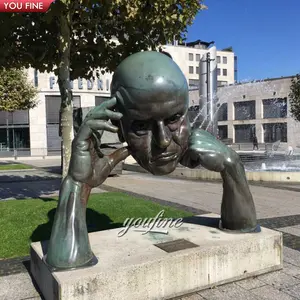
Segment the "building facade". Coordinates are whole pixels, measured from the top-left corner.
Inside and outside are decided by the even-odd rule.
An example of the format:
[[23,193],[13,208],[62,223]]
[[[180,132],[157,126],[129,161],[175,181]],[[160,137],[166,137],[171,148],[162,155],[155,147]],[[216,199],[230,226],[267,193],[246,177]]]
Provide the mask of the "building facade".
[[300,146],[300,125],[292,117],[290,113],[290,108],[289,95],[292,76],[278,78],[268,79],[261,81],[244,83],[218,88],[218,104],[219,108],[218,113],[218,128],[220,138],[228,138],[232,139],[233,143],[252,143],[253,136],[256,135],[259,143],[272,143],[280,140],[282,145],[296,147]]
[[[18,156],[37,156],[60,155],[61,139],[59,135],[59,114],[61,99],[57,79],[53,73],[39,73],[32,69],[28,69],[28,79],[39,89],[38,98],[38,104],[35,108],[24,111],[17,111],[10,113],[0,111],[0,156],[12,156],[16,150]],[[112,77],[112,73],[106,73],[100,78],[94,81],[95,82],[83,79],[76,80],[72,83],[74,103],[74,107],[91,107],[99,104],[110,96],[110,86]]]
[[[38,104],[35,108],[28,111],[17,111],[10,113],[0,111],[0,157],[7,157],[15,155],[22,156],[39,156],[60,155],[61,141],[59,134],[59,114],[61,99],[57,79],[53,73],[40,73],[33,69],[28,69],[28,79],[35,85],[39,91],[38,96]],[[210,43],[197,41],[183,45],[169,45],[163,46],[163,51],[168,52],[179,66],[185,75],[190,86],[190,105],[193,105],[199,101],[199,64],[200,60],[209,50]],[[112,78],[112,73],[106,73],[94,81],[82,79],[75,80],[72,84],[74,107],[91,107],[99,104],[106,99],[110,97],[110,86]],[[234,53],[225,51],[217,51],[218,80],[220,84],[230,84],[234,82]]]
[[[166,45],[162,47],[162,50],[169,53],[181,69],[186,77],[188,82],[191,87],[199,85],[199,74],[200,70],[199,65],[201,58],[209,51],[209,47],[214,43],[212,42],[203,42],[197,39],[197,41],[184,44],[180,44],[175,42],[171,45]],[[237,79],[237,58],[232,51],[217,50],[217,74],[218,86],[233,84]]]

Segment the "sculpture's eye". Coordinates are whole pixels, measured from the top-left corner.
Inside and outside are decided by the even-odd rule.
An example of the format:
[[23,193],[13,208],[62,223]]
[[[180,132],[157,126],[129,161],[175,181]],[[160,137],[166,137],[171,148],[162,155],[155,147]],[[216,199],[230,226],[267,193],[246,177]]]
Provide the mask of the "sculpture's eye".
[[182,116],[182,115],[178,113],[172,116],[166,120],[166,124],[172,124],[178,122]]
[[144,134],[149,130],[150,126],[149,122],[140,120],[135,120],[137,121],[133,121],[131,127],[132,131],[133,131],[139,134]]

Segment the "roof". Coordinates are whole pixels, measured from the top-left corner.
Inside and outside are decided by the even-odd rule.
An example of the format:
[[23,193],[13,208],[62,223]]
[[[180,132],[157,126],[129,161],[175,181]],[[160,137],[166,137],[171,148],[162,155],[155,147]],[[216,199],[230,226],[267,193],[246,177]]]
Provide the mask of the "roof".
[[198,40],[190,42],[184,43],[178,43],[181,45],[185,45],[189,47],[192,47],[200,44],[205,46],[208,47],[212,44],[216,43],[214,41],[208,42],[203,41],[199,39]]

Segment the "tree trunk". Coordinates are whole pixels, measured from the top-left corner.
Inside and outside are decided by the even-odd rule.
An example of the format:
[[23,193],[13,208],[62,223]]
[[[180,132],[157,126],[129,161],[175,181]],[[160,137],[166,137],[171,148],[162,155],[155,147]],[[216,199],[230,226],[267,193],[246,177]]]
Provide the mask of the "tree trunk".
[[69,15],[62,14],[60,20],[61,35],[60,38],[60,55],[61,59],[60,63],[58,67],[58,81],[61,97],[60,122],[61,133],[62,139],[62,179],[64,179],[68,172],[69,164],[71,156],[71,146],[74,135],[73,128],[73,98],[71,86],[70,81],[70,60],[71,38],[71,34],[70,19]]

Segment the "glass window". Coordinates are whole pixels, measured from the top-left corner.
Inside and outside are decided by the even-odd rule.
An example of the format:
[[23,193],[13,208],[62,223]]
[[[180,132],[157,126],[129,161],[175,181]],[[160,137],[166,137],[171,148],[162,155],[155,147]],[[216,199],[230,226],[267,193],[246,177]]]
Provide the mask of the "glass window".
[[222,103],[222,104],[218,109],[218,121],[227,121],[228,117],[228,107],[227,103]]
[[235,132],[235,143],[252,143],[253,137],[256,133],[255,126],[254,124],[247,124],[243,125],[236,125],[234,126]]
[[196,67],[196,74],[199,74],[199,67]]
[[95,106],[97,106],[104,102],[105,101],[109,99],[109,97],[97,96],[95,96]]
[[27,110],[17,110],[13,112],[0,111],[0,125],[28,125],[29,123],[29,111]]
[[193,74],[194,72],[194,67],[193,66],[189,66],[189,74]]
[[38,70],[34,69],[34,83],[35,87],[38,87]]
[[218,87],[225,86],[229,83],[226,81],[217,81],[217,85]]
[[189,53],[189,61],[193,61],[194,60],[194,56],[193,53]]
[[9,149],[29,149],[30,147],[30,140],[29,127],[24,127],[20,128],[16,127],[18,128],[0,128],[0,151],[6,151]]
[[[54,96],[50,95],[52,96],[47,96],[45,97],[46,103],[46,116],[47,124],[59,124],[59,116],[61,101],[61,97],[59,96]],[[73,99],[73,106],[74,108],[78,108],[81,107],[81,101],[80,96],[75,96],[74,94]]]
[[221,63],[221,59],[220,56],[217,56],[217,63]]
[[235,111],[235,120],[246,120],[255,119],[255,101],[253,100],[251,101],[236,102],[234,103]]
[[196,54],[196,61],[200,61],[200,57],[201,59],[200,55],[201,54]]
[[264,142],[268,143],[272,143],[277,141],[279,140],[282,142],[287,142],[287,123],[269,123],[267,124],[263,124],[264,134]]
[[222,125],[218,126],[218,135],[220,139],[227,139],[228,137],[228,126],[226,125]]
[[223,76],[227,76],[227,69],[223,69]]
[[227,64],[227,57],[225,56],[223,56],[223,64]]
[[221,69],[217,68],[217,75],[220,76],[221,74]]
[[263,118],[286,118],[287,116],[287,98],[279,98],[277,99],[264,99],[263,102]]

